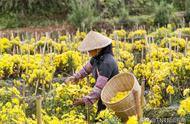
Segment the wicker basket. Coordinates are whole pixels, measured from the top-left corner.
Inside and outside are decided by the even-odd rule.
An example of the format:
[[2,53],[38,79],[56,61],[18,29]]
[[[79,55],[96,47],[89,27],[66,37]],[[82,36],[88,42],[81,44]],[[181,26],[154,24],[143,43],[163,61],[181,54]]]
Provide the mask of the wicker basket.
[[[130,73],[122,73],[115,76],[107,82],[107,83],[103,89],[101,94],[101,98],[104,103],[107,107],[108,108],[114,111],[115,111],[116,115],[119,116],[124,122],[127,118],[128,120],[128,116],[135,115],[136,114],[135,99],[134,95],[132,92],[132,90],[134,90],[138,92],[139,99],[140,99],[141,89],[141,87],[138,82],[134,75]],[[125,97],[125,98],[117,102],[113,103],[110,102],[111,98],[115,96],[117,92],[123,92],[125,91],[129,91],[129,95]]]

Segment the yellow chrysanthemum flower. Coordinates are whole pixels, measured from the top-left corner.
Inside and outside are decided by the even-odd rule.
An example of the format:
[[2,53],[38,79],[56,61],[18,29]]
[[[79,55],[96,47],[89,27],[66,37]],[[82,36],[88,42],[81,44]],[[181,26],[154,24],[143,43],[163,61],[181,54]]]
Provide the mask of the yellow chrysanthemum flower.
[[128,124],[138,124],[137,116],[130,116],[127,122],[125,123]]
[[172,94],[172,96],[175,92],[173,86],[169,85],[166,90],[166,91],[168,94]]

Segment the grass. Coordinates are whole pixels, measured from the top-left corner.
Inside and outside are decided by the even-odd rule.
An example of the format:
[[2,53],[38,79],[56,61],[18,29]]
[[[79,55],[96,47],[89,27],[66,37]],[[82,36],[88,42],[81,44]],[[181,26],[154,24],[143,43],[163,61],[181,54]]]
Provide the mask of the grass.
[[47,15],[49,16],[43,15],[18,15],[11,13],[7,13],[9,14],[0,14],[0,29],[14,28],[25,27],[38,27],[45,26],[56,25],[63,24],[65,19],[66,18],[62,15]]

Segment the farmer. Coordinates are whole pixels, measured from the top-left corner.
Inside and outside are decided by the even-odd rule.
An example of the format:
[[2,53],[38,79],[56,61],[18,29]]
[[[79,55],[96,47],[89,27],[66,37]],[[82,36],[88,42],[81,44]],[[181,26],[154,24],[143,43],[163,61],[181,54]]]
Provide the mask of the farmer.
[[101,97],[100,99],[101,92],[103,88],[108,81],[110,79],[114,76],[118,74],[118,67],[115,61],[113,56],[112,45],[112,40],[109,38],[99,33],[94,31],[90,31],[82,42],[78,48],[81,52],[88,52],[91,57],[91,59],[86,63],[88,64],[84,65],[82,69],[77,73],[72,76],[67,78],[65,82],[77,82],[81,79],[85,77],[91,73],[96,80],[96,82],[91,93],[90,93],[86,96],[82,98],[78,98],[73,102],[74,106],[82,105],[86,104],[91,105],[97,101],[98,99],[98,109],[96,114],[99,114],[100,111],[106,108],[106,107],[102,102]]

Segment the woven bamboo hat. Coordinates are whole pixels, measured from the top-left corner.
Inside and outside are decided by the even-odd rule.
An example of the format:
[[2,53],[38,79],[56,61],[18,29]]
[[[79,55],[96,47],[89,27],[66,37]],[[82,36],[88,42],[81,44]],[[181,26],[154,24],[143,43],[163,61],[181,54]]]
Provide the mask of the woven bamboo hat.
[[85,52],[101,48],[103,48],[109,45],[110,43],[111,45],[112,40],[109,38],[99,33],[94,31],[90,31],[86,36],[84,40],[82,42],[78,48],[79,51],[84,52]]

